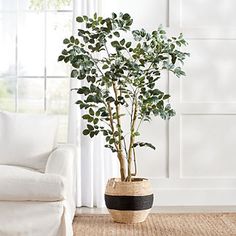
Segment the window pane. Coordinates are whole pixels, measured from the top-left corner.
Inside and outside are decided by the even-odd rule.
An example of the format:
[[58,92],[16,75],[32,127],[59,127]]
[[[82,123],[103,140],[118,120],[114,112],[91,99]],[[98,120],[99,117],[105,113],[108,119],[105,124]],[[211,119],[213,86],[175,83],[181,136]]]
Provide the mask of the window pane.
[[69,100],[69,95],[70,91],[69,86],[70,80],[69,78],[65,79],[57,78],[59,79],[47,79],[47,113],[50,114],[56,114],[58,115],[59,123],[58,138],[58,142],[62,143],[67,141],[67,135],[68,119],[67,112],[68,114]]
[[17,1],[18,0],[0,0],[0,11],[16,11]]
[[1,54],[0,59],[0,76],[11,76],[16,74],[16,63],[15,65],[16,57],[16,14],[14,13],[0,13],[0,36],[1,34],[0,41],[0,50]]
[[69,66],[57,61],[57,59],[61,52],[63,48],[63,39],[72,35],[72,13],[55,13],[49,12],[51,13],[47,13],[47,67],[47,75],[50,76],[68,76],[69,74]]
[[69,86],[69,79],[47,79],[47,112],[53,114],[61,114],[66,115],[68,112],[69,95],[70,91]]
[[[48,10],[72,10],[72,0],[45,0],[47,1],[41,0],[20,0],[19,3],[19,8],[25,10],[42,11],[46,8]],[[45,4],[46,1],[46,6]]]
[[47,9],[52,10],[72,10],[72,4],[73,0],[46,0],[46,5]]
[[15,111],[15,80],[13,79],[0,79],[0,110],[9,111]]
[[18,79],[18,109],[20,112],[39,113],[44,112],[44,79],[29,78],[21,78],[23,79]]
[[35,12],[43,11],[45,9],[44,4],[45,6],[44,0],[22,0],[18,1],[19,3],[19,9],[22,10],[28,10],[37,11]]
[[27,12],[19,14],[19,38],[18,42],[19,62],[19,75],[36,76],[42,76],[44,73],[44,50],[45,46],[44,39],[44,14],[38,12],[32,13]]
[[[66,142],[67,138],[69,95],[70,91],[69,86],[69,79],[57,78],[62,76],[69,77],[70,71],[70,67],[56,61],[63,47],[63,39],[72,34],[72,6],[73,0],[0,0],[0,50],[1,54],[0,65],[0,110],[15,111],[16,107],[15,103],[17,100],[17,112],[42,113],[47,109],[47,113],[57,115],[59,119],[59,142]],[[56,78],[47,78],[51,76]],[[46,72],[46,81],[45,78],[45,70]]]

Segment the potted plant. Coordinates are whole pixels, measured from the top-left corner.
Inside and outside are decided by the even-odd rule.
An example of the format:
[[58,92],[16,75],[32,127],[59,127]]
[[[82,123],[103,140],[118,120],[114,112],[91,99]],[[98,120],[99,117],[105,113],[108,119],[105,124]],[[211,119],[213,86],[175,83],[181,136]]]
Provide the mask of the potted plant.
[[[105,147],[116,153],[120,166],[120,178],[109,180],[106,188],[105,199],[106,205],[115,222],[133,223],[144,221],[153,204],[153,195],[149,181],[144,178],[136,178],[137,171],[135,150],[139,147],[155,148],[152,144],[144,141],[137,141],[140,127],[143,122],[149,122],[153,116],[159,116],[163,119],[168,119],[176,114],[168,102],[170,95],[158,89],[158,82],[161,78],[161,71],[166,70],[171,71],[178,77],[185,74],[181,68],[184,60],[189,54],[181,51],[181,47],[187,45],[181,33],[178,37],[167,37],[165,32],[161,26],[155,31],[148,33],[144,29],[131,31],[132,19],[128,13],[112,14],[112,17],[104,18],[95,13],[93,17],[79,16],[75,19],[84,26],[78,29],[78,37],[72,36],[63,40],[65,47],[57,60],[70,63],[73,68],[70,76],[82,81],[80,88],[75,88],[82,98],[76,102],[84,112],[82,117],[88,125],[82,134],[92,137],[102,133],[106,142]],[[128,120],[129,127],[126,131],[123,125]],[[131,170],[134,161],[134,174]]]

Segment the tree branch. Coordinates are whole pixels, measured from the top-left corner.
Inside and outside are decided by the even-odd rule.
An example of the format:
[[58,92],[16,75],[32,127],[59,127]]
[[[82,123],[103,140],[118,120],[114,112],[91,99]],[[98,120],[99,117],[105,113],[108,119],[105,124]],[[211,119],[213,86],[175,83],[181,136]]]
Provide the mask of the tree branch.
[[[108,101],[108,106],[109,118],[112,131],[114,140],[115,140],[115,145],[118,155],[118,159],[120,163],[120,171],[121,181],[124,181],[125,179],[125,167],[123,154],[122,149],[122,147],[120,135],[120,128],[118,131],[119,135],[119,139],[118,144],[117,146],[115,135],[114,136],[115,131],[113,117],[110,103]],[[119,119],[119,115],[117,115],[118,121]],[[118,123],[119,125],[119,122]]]
[[131,171],[132,155],[133,143],[134,145],[135,138],[134,134],[135,130],[135,125],[137,117],[138,107],[137,100],[135,96],[134,101],[134,113],[131,126],[130,133],[130,141],[128,155],[128,175],[126,180],[129,181],[131,181],[132,174]]
[[110,103],[109,101],[107,104],[108,105],[108,109],[109,117],[110,125],[113,137],[115,141],[115,144],[114,142],[117,152],[119,151],[119,147],[117,145],[115,135],[114,136],[115,131],[113,117]]
[[137,165],[136,156],[135,149],[136,148],[132,147],[133,151],[134,162],[134,166],[135,172],[130,175],[135,176],[137,175]]

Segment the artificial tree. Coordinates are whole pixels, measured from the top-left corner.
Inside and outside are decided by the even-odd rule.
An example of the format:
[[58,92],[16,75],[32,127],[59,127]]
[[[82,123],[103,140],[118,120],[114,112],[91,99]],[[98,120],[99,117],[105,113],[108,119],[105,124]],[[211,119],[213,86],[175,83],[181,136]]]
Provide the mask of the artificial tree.
[[[181,67],[188,53],[181,51],[181,47],[187,44],[181,33],[178,37],[167,37],[165,32],[162,27],[150,33],[146,32],[144,29],[131,31],[131,26],[133,21],[129,14],[125,13],[116,14],[112,13],[112,17],[104,18],[95,13],[93,17],[83,16],[76,17],[77,22],[82,24],[82,27],[78,29],[78,37],[72,36],[63,40],[65,48],[57,60],[72,64],[71,76],[82,81],[80,88],[75,88],[81,96],[76,103],[85,111],[82,117],[87,123],[87,127],[83,131],[83,135],[88,135],[92,138],[100,133],[104,135],[106,143],[105,147],[110,148],[112,152],[116,152],[120,165],[120,175],[121,181],[132,181],[132,176],[136,175],[136,161],[135,148],[145,146],[156,149],[151,143],[136,141],[142,122],[150,121],[153,116],[159,116],[163,119],[168,119],[176,114],[168,102],[170,95],[158,89],[158,83],[161,78],[161,71],[167,70],[179,77],[185,74]],[[123,128],[123,123],[126,116],[129,116],[129,127],[128,131]],[[132,173],[132,159],[135,164],[135,173]]]

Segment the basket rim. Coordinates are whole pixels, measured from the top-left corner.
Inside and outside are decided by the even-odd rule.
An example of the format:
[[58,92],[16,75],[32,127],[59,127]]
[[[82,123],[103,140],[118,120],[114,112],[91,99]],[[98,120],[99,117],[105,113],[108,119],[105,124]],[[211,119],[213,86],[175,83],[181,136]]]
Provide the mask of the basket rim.
[[131,182],[121,181],[121,179],[119,178],[111,178],[107,181],[109,182],[113,182],[125,185],[136,184],[141,184],[149,182],[149,179],[140,177],[134,177]]

